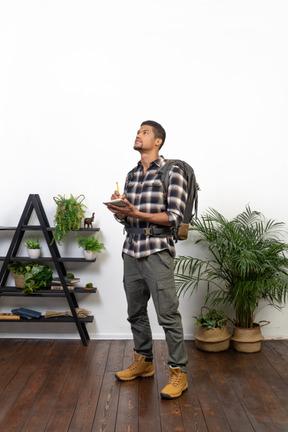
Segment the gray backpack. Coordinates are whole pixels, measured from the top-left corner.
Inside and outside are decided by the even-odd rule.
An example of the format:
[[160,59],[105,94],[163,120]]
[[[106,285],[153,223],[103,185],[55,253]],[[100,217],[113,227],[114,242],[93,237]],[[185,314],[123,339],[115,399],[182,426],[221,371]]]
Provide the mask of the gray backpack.
[[200,190],[198,183],[196,181],[196,177],[193,168],[186,162],[181,160],[175,159],[168,159],[161,167],[158,171],[159,174],[161,174],[161,181],[163,185],[164,191],[167,194],[168,186],[168,174],[173,165],[177,165],[183,170],[185,179],[187,180],[187,189],[188,195],[184,214],[184,218],[181,226],[177,230],[175,237],[180,240],[186,240],[188,236],[189,225],[192,221],[193,217],[197,218],[198,206],[198,190]]

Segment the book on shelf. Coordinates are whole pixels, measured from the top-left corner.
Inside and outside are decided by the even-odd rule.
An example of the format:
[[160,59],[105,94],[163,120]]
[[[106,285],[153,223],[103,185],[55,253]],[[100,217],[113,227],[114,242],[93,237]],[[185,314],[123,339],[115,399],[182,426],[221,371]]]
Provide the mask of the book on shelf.
[[[65,281],[67,284],[71,284],[75,283],[80,282],[80,278],[75,277],[70,279],[71,278],[64,277]],[[53,277],[52,282],[53,283],[61,283],[60,277]]]
[[[52,285],[51,288],[51,290],[61,290],[61,291],[63,290],[63,286],[59,285]],[[71,291],[75,289],[75,286],[73,285],[67,285],[68,290],[72,290]]]
[[13,313],[0,313],[0,320],[18,320],[20,319],[20,315],[17,315]]
[[16,308],[11,310],[11,312],[15,314],[20,316],[21,318],[28,319],[37,318],[38,320],[41,316],[41,312],[21,307],[20,308]]

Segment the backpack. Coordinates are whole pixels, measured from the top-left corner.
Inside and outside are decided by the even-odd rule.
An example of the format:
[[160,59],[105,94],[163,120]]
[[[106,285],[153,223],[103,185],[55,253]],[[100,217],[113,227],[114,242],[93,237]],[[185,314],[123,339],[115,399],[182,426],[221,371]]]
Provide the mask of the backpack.
[[186,162],[181,160],[175,159],[172,160],[168,159],[161,167],[158,171],[159,174],[161,174],[161,180],[165,193],[167,193],[168,187],[168,174],[173,165],[177,165],[183,170],[185,179],[187,180],[187,193],[188,193],[186,205],[182,225],[178,227],[177,231],[175,234],[175,238],[179,240],[186,240],[188,236],[189,226],[194,216],[197,218],[198,206],[198,190],[200,190],[198,183],[196,181],[196,177],[193,168]]
[[[177,159],[167,159],[158,171],[158,174],[161,174],[161,180],[165,194],[167,194],[168,188],[169,178],[168,174],[173,165],[177,165],[183,170],[185,179],[187,180],[187,189],[188,195],[182,225],[178,227],[176,233],[174,229],[173,235],[176,241],[179,240],[186,240],[188,236],[189,226],[194,216],[197,218],[198,204],[198,190],[200,190],[199,186],[196,180],[195,174],[193,169],[187,162]],[[128,174],[126,180],[126,184],[133,179],[133,174],[134,168]]]

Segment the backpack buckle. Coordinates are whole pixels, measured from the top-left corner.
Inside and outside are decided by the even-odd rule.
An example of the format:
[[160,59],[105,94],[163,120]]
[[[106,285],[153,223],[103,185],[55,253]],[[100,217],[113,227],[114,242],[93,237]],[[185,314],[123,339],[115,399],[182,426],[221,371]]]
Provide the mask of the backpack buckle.
[[151,228],[149,227],[145,227],[144,230],[145,235],[148,236],[152,235]]

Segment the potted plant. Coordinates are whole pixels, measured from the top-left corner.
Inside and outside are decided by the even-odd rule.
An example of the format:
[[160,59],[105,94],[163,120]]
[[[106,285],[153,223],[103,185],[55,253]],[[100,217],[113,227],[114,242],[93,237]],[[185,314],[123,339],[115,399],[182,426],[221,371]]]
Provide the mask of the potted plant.
[[196,348],[203,351],[212,352],[219,352],[229,349],[231,334],[228,329],[226,323],[228,319],[227,315],[221,310],[205,308],[209,311],[205,314],[203,314],[202,311],[205,307],[203,307],[200,314],[196,317],[194,317],[196,320],[195,326],[197,326],[197,330],[194,334]]
[[92,260],[96,259],[97,253],[100,253],[104,248],[105,250],[104,244],[100,242],[99,241],[98,239],[92,236],[93,237],[81,237],[77,238],[77,240],[78,246],[83,248],[84,258],[87,260]]
[[[286,301],[288,286],[288,260],[286,256],[288,249],[288,245],[281,239],[284,223],[271,220],[266,220],[262,213],[252,210],[247,205],[244,211],[231,220],[227,220],[224,216],[214,209],[210,209],[208,213],[195,221],[191,230],[199,234],[199,238],[194,242],[203,244],[211,256],[206,259],[195,258],[190,256],[183,256],[176,258],[175,267],[176,284],[178,295],[189,291],[194,292],[203,281],[207,283],[206,304],[208,300],[212,306],[223,305],[231,305],[234,310],[235,316],[234,320],[233,345],[238,351],[255,352],[261,350],[261,323],[255,323],[255,317],[261,301],[261,306],[266,303],[280,309],[282,303]],[[245,341],[242,333],[243,329],[248,335]],[[236,334],[240,328],[241,338]],[[237,343],[244,342],[243,348]]]
[[78,231],[81,225],[81,221],[84,216],[86,207],[83,203],[84,195],[82,195],[75,197],[71,194],[69,198],[59,195],[53,199],[56,202],[57,206],[54,222],[55,227],[53,232],[53,236],[57,243],[60,245],[67,241],[67,233],[70,231]]
[[[27,295],[38,290],[39,288],[44,287],[52,280],[53,271],[50,267],[46,265],[42,265],[38,263],[31,263],[27,264],[19,262],[15,262],[9,265],[9,270],[13,273],[16,287],[23,289],[24,294]],[[17,282],[17,276],[22,276],[22,283]]]
[[10,264],[9,264],[8,268],[12,273],[14,278],[15,284],[16,287],[22,289],[26,288],[25,287],[25,279],[26,267],[24,263],[18,262],[14,262]]
[[36,291],[42,287],[46,287],[47,283],[51,282],[53,277],[53,272],[50,267],[46,265],[42,265],[38,263],[34,263],[26,266],[25,281],[25,285],[24,294],[27,295],[31,293]]
[[27,239],[25,242],[25,244],[28,250],[28,254],[30,258],[35,259],[39,258],[41,252],[40,245],[38,237],[36,240]]

